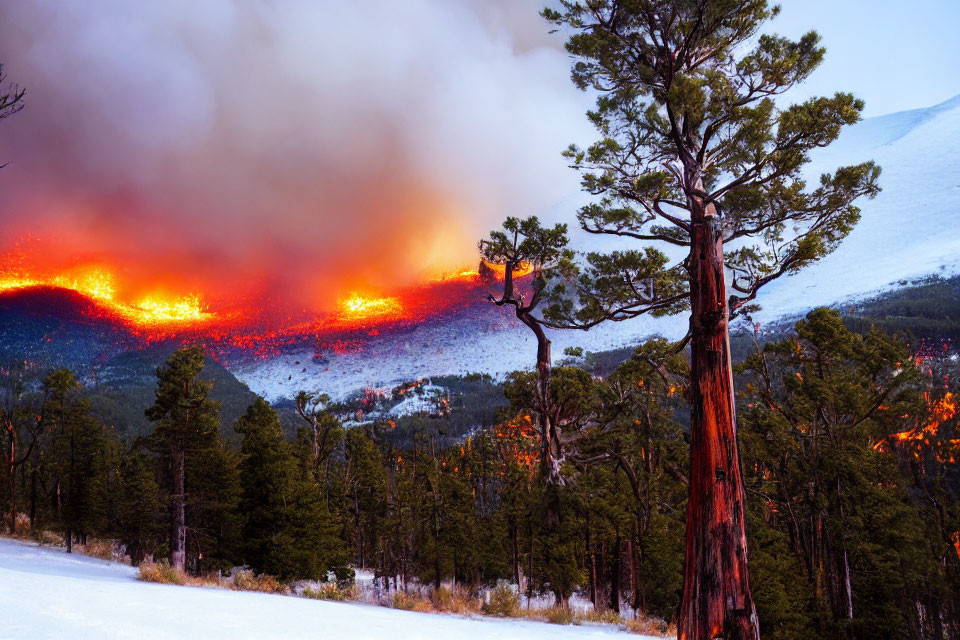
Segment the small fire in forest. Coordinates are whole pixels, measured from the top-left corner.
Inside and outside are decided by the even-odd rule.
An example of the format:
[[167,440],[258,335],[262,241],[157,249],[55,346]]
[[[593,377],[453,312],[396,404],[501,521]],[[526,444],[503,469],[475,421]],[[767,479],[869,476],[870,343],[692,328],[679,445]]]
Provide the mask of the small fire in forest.
[[[486,260],[482,260],[480,268],[499,280],[503,280],[506,273],[506,266],[501,264],[493,263]],[[520,278],[534,272],[534,264],[527,262],[521,262],[513,268],[513,278]]]
[[499,424],[495,428],[495,434],[504,449],[504,453],[513,457],[518,464],[532,473],[539,458],[539,434],[533,422],[532,416],[528,414],[521,414],[515,418]]
[[[443,273],[433,278],[433,282],[473,282],[483,279],[489,280],[494,279],[503,280],[506,272],[506,266],[481,259],[479,268],[465,268],[456,271]],[[522,262],[513,269],[513,278],[520,278],[530,274],[534,271],[534,266],[527,262]]]
[[[947,391],[940,399],[932,400],[929,392],[925,392],[924,397],[929,410],[925,422],[911,429],[893,434],[875,444],[874,449],[880,451],[891,451],[891,445],[899,445],[914,444],[914,449],[913,453],[915,458],[920,459],[920,447],[931,445],[931,439],[936,437],[942,424],[956,417],[958,413],[958,402],[956,394]],[[945,458],[939,450],[936,457],[942,462],[947,461],[953,462],[955,458],[952,454]],[[950,440],[951,448],[955,450],[960,448],[960,441]]]
[[447,283],[448,282],[474,282],[480,275],[478,269],[463,269],[457,271],[441,273],[440,275],[432,278],[433,282]]

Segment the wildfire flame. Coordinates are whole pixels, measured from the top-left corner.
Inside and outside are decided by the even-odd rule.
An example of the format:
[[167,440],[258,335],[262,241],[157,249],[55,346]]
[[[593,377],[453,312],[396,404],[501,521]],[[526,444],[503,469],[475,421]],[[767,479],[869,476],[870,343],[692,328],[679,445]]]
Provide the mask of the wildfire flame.
[[534,425],[532,416],[528,414],[521,414],[515,418],[499,424],[495,428],[495,435],[502,444],[503,453],[511,457],[522,467],[526,468],[531,475],[539,459],[539,435]]
[[[498,279],[504,279],[506,272],[506,266],[502,264],[493,263],[486,260],[482,260],[483,267],[491,273]],[[534,270],[533,264],[526,262],[521,262],[513,268],[513,278],[519,278],[531,274]]]
[[[31,289],[49,288],[75,292],[93,303],[84,313],[116,321],[127,327],[139,338],[149,341],[179,338],[201,339],[208,348],[240,349],[262,359],[278,353],[287,345],[312,343],[318,354],[329,349],[338,353],[361,349],[366,339],[350,332],[362,330],[369,336],[378,335],[383,328],[420,322],[435,314],[484,299],[480,289],[504,273],[504,266],[481,261],[474,269],[463,268],[435,277],[426,277],[421,285],[378,294],[357,290],[338,300],[304,309],[255,291],[240,298],[228,291],[206,291],[218,305],[214,311],[209,308],[208,298],[199,294],[177,295],[178,274],[156,274],[165,284],[143,282],[143,278],[120,281],[113,267],[99,262],[46,268],[19,250],[0,257],[0,294]],[[513,273],[519,277],[532,271],[531,265],[524,265]],[[197,285],[180,286],[190,292]]]
[[0,292],[46,287],[69,290],[90,298],[128,323],[140,327],[153,327],[176,324],[200,324],[212,320],[216,314],[209,312],[198,295],[179,297],[150,296],[133,303],[118,299],[113,275],[107,271],[97,268],[78,274],[58,274],[47,277],[0,274]]
[[398,316],[402,313],[403,308],[398,298],[394,297],[370,298],[354,292],[347,298],[341,301],[339,306],[341,315],[346,320],[362,320],[374,318],[379,319]]
[[[482,275],[480,269],[463,268],[463,269],[451,272],[443,273],[433,278],[432,281],[437,282],[451,282],[455,281],[464,282],[474,282],[481,278]],[[481,259],[481,269],[496,278],[502,280],[506,272],[506,266]],[[514,278],[519,278],[530,274],[534,271],[534,267],[531,263],[523,262],[513,268],[513,274]]]

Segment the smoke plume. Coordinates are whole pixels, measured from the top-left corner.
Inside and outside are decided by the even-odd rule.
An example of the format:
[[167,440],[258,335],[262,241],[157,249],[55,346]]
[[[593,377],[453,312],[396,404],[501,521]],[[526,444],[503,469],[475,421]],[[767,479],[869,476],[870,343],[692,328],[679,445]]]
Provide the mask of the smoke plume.
[[28,88],[26,109],[0,124],[0,162],[12,163],[0,172],[0,252],[17,251],[29,268],[57,269],[95,264],[111,267],[130,296],[150,290],[199,291],[211,300],[229,301],[266,293],[318,311],[353,289],[382,294],[448,269],[476,263],[475,242],[505,216],[537,214],[577,188],[577,178],[558,154],[568,143],[590,137],[583,113],[589,101],[571,86],[561,40],[537,14],[543,0],[360,0],[353,2],[230,0],[131,2],[125,0],[37,0],[0,6],[0,55],[9,79]]

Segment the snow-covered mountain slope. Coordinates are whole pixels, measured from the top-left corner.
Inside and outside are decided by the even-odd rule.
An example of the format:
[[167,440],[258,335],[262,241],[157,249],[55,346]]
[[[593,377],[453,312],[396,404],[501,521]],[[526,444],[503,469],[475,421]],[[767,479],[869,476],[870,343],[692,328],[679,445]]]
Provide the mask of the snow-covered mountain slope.
[[[845,131],[834,144],[814,155],[808,175],[812,185],[822,172],[872,159],[884,169],[881,178],[882,193],[874,200],[861,200],[862,221],[836,252],[806,270],[768,285],[757,299],[764,309],[755,317],[764,322],[890,288],[901,281],[935,273],[946,275],[960,272],[960,95],[937,106],[867,119]],[[321,390],[337,397],[366,385],[384,386],[423,376],[483,372],[496,375],[533,365],[536,346],[531,332],[512,319],[508,311],[479,301],[453,317],[440,318],[397,334],[383,334],[353,353],[331,353],[321,366],[311,362],[312,353],[292,353],[262,361],[245,362],[229,368],[254,391],[272,399],[292,396],[300,389]],[[588,332],[552,331],[555,358],[568,346],[580,346],[592,351],[632,345],[654,333],[676,338],[686,330],[684,317],[658,319],[642,318],[629,322],[602,326]],[[541,217],[575,226],[574,212],[584,200],[583,194],[572,194]],[[573,233],[575,243],[597,247],[598,237]]]
[[320,601],[286,596],[143,583],[134,580],[134,568],[0,538],[0,600],[5,615],[0,630],[0,639],[119,639],[150,638],[155,639],[230,638],[234,640],[276,638],[324,638],[332,640],[462,638],[510,640],[575,639],[625,637],[620,631],[593,626],[567,627],[526,621],[477,619],[402,611],[366,605]]
[[767,320],[873,293],[896,286],[899,282],[930,274],[952,275],[960,272],[960,99],[960,95],[936,106],[867,119],[845,131],[834,144],[813,156],[811,182],[822,172],[831,171],[836,167],[874,159],[882,168],[880,183],[883,190],[874,200],[859,201],[863,219],[834,253],[797,274],[772,283],[757,297],[764,310],[758,317]]
[[[423,377],[483,373],[499,376],[511,371],[532,367],[536,356],[536,341],[531,332],[517,321],[509,311],[479,300],[453,318],[438,317],[421,324],[394,332],[383,332],[346,351],[324,351],[322,359],[315,359],[313,350],[295,350],[265,359],[245,359],[225,363],[228,369],[252,390],[272,402],[293,397],[301,390],[324,392],[334,398],[341,398],[363,387],[384,388]],[[551,336],[557,359],[567,346],[580,346],[593,351],[632,345],[650,334],[667,331],[672,336],[682,335],[681,319],[669,319],[665,322],[649,318],[640,318],[629,323],[602,326],[590,331],[553,331]]]

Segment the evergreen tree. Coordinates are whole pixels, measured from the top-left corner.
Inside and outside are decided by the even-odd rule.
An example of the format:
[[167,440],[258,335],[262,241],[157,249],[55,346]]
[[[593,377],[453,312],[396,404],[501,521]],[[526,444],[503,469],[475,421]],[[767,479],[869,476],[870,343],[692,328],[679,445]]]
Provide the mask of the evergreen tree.
[[139,452],[131,452],[124,461],[121,470],[120,496],[118,500],[116,530],[120,543],[125,546],[132,565],[136,566],[143,562],[146,555],[152,553],[157,543],[161,528],[160,524],[161,505],[156,477],[145,455]]
[[363,429],[351,429],[346,432],[345,437],[344,502],[346,511],[350,514],[351,528],[356,547],[356,559],[360,567],[365,567],[377,558],[378,551],[378,541],[387,511],[386,476],[381,455],[375,443]]
[[[16,534],[17,499],[16,482],[16,471],[38,452],[37,444],[43,428],[43,417],[36,414],[24,397],[26,384],[24,366],[24,362],[15,362],[2,372],[2,384],[0,384],[0,427],[4,429],[5,443],[3,454],[4,469],[7,475],[9,508],[9,530],[11,534]],[[31,507],[31,528],[36,511]],[[21,448],[24,440],[29,440],[25,451]]]
[[[541,472],[550,485],[561,484],[560,469],[563,463],[563,451],[559,426],[552,420],[551,391],[552,358],[550,341],[545,333],[543,320],[536,315],[539,305],[548,295],[548,281],[571,275],[573,254],[567,247],[567,225],[557,225],[552,228],[544,228],[536,217],[521,220],[510,217],[504,222],[502,230],[493,230],[487,239],[481,240],[479,247],[484,260],[504,267],[503,291],[500,297],[488,296],[495,305],[512,307],[517,318],[533,332],[537,341],[536,368],[536,401],[531,408],[536,413],[538,429],[541,439]],[[515,278],[526,270],[531,270],[532,279],[527,287],[522,286]]]
[[289,532],[283,531],[286,518],[287,502],[291,479],[291,458],[287,451],[279,421],[273,409],[262,399],[258,399],[235,424],[235,430],[243,436],[241,444],[240,479],[242,490],[240,509],[244,515],[243,534],[243,555],[247,563],[256,571],[278,574],[283,562],[277,557],[290,550]]
[[58,369],[49,374],[43,382],[46,398],[41,416],[55,429],[52,445],[52,455],[56,461],[57,507],[60,522],[65,532],[67,551],[71,552],[74,541],[85,540],[88,534],[104,528],[106,519],[107,471],[108,439],[102,426],[91,416],[89,403],[79,395],[79,384],[68,369]]
[[340,422],[328,409],[330,401],[328,396],[322,394],[318,395],[300,392],[295,400],[297,414],[309,425],[308,437],[310,442],[309,465],[313,472],[319,478],[321,468],[325,463],[342,437],[342,430]]
[[290,445],[284,440],[280,423],[276,413],[264,399],[258,398],[237,422],[234,429],[243,436],[241,445],[240,480],[242,491],[240,510],[244,517],[242,546],[244,559],[255,571],[275,575],[283,579],[325,578],[327,571],[344,563],[341,545],[336,538],[336,525],[326,507],[323,494],[313,477],[299,474]]
[[170,538],[169,545],[171,566],[181,571],[186,568],[187,542],[186,504],[187,500],[187,464],[215,443],[219,427],[219,406],[209,398],[213,383],[201,381],[198,377],[204,366],[204,351],[198,345],[177,350],[157,372],[158,383],[154,403],[146,412],[147,417],[157,425],[152,438],[154,446],[164,461],[170,484],[169,502],[170,516]]
[[616,537],[626,540],[629,552],[623,564],[628,564],[633,608],[671,619],[678,608],[682,585],[682,547],[683,509],[686,497],[688,449],[680,427],[672,417],[683,407],[682,399],[688,368],[683,358],[674,352],[666,340],[654,339],[642,345],[606,379],[600,389],[603,409],[582,448],[596,463],[610,465],[621,480],[614,485],[626,485],[619,494],[629,493],[630,500],[612,504],[615,513],[621,514]]
[[224,442],[218,438],[199,451],[187,464],[187,483],[190,488],[190,498],[187,504],[187,521],[189,525],[190,550],[196,553],[192,564],[196,572],[217,570],[224,571],[238,564],[241,529],[239,506],[241,490],[237,454],[226,447]]
[[[788,542],[814,597],[812,622],[819,638],[943,637],[939,630],[934,634],[924,611],[947,611],[939,605],[946,587],[945,576],[926,542],[927,533],[918,509],[909,498],[909,484],[898,468],[896,457],[874,446],[888,434],[901,431],[903,416],[922,410],[918,375],[902,345],[875,329],[862,336],[849,331],[835,311],[818,308],[797,324],[795,337],[769,344],[743,364],[750,375],[747,390],[748,405],[743,415],[745,460],[751,494],[763,500],[768,519]],[[771,601],[762,612],[782,621],[786,610],[805,604],[801,601],[776,607]],[[803,627],[793,636],[783,633],[781,637],[803,637]],[[784,557],[770,559],[789,567]]]
[[[570,31],[566,50],[575,58],[571,77],[578,87],[598,92],[597,107],[588,115],[603,138],[587,149],[571,147],[567,156],[582,173],[584,189],[599,198],[579,211],[579,222],[586,231],[679,248],[687,255],[668,268],[665,254],[653,248],[590,255],[576,285],[575,305],[563,300],[547,315],[558,325],[587,327],[604,320],[689,311],[691,359],[691,450],[685,582],[679,629],[680,640],[757,639],[759,632],[749,584],[740,464],[738,456],[728,329],[731,316],[749,311],[759,289],[779,276],[796,271],[833,250],[858,221],[859,210],[851,204],[858,196],[876,194],[879,169],[870,162],[822,175],[818,187],[808,190],[800,174],[812,151],[836,140],[842,126],[856,122],[864,104],[847,93],[784,107],[773,99],[807,78],[824,56],[813,31],[796,41],[759,33],[762,23],[777,13],[763,0],[561,0],[561,10],[546,9],[545,17]],[[727,272],[731,270],[734,295],[726,297]],[[648,278],[655,286],[640,286]]]

